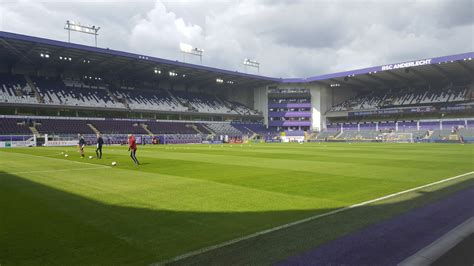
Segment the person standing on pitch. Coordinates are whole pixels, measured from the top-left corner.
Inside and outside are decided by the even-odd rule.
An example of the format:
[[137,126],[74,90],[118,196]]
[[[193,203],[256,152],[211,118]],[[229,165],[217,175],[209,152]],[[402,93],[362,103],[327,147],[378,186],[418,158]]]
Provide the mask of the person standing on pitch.
[[96,154],[97,158],[101,159],[102,157],[102,147],[104,143],[103,139],[100,133],[98,134],[97,135],[97,143]]
[[84,158],[84,148],[86,144],[86,143],[83,136],[79,134],[79,139],[78,146],[81,157],[82,158]]
[[130,156],[134,162],[135,165],[139,165],[139,162],[136,157],[136,151],[137,149],[136,140],[134,136],[135,135],[129,134],[128,137],[129,149],[128,149],[130,152]]

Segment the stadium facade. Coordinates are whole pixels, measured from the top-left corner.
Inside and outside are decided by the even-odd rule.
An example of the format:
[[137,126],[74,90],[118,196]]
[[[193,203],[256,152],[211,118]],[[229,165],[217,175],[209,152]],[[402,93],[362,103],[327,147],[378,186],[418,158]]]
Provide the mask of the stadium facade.
[[[143,134],[192,133],[238,135],[242,133],[261,135],[277,132],[313,134],[313,138],[354,138],[364,131],[372,132],[361,137],[374,137],[383,131],[400,131],[425,132],[423,130],[474,129],[474,87],[473,82],[474,52],[429,58],[304,78],[277,78],[226,70],[137,54],[58,41],[6,32],[0,32],[0,112],[3,120],[0,134],[47,133],[48,117],[54,121],[51,126],[55,132],[60,133],[58,124],[73,123],[64,129],[64,133],[92,133],[86,130],[121,133],[121,128],[130,129],[129,121],[147,121],[142,128],[131,133]],[[115,122],[107,121],[113,117]]]

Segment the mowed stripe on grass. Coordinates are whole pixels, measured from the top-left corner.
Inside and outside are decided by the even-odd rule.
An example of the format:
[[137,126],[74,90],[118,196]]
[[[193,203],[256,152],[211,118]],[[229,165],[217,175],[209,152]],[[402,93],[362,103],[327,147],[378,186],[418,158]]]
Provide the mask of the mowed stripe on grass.
[[[143,164],[139,167],[133,166],[124,147],[105,147],[103,160],[79,159],[73,148],[47,148],[13,149],[0,152],[1,165],[0,178],[2,217],[10,217],[2,222],[7,230],[0,233],[0,244],[17,243],[0,252],[0,263],[14,262],[99,263],[111,262],[144,263],[159,261],[200,248],[300,219],[467,172],[472,171],[472,146],[450,145],[310,144],[301,145],[291,144],[251,145],[228,145],[207,147],[209,145],[153,146],[139,147],[138,157]],[[109,166],[111,161],[118,161],[118,167],[94,170],[90,164]],[[64,158],[60,152],[70,153],[70,157]],[[76,170],[83,162],[84,170]],[[52,171],[59,169],[74,169],[69,171]],[[92,253],[85,257],[86,250]],[[57,152],[59,157],[50,156]],[[28,235],[38,236],[32,239]]]

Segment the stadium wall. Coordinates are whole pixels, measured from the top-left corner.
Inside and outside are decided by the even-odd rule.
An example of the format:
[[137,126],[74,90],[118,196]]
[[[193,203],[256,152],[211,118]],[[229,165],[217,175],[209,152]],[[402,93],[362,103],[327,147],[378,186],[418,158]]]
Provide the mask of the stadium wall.
[[[326,127],[326,120],[324,115],[331,106],[329,100],[331,96],[331,91],[328,86],[323,84],[307,83],[294,83],[290,84],[281,84],[277,87],[282,89],[301,88],[305,88],[309,90],[311,95],[311,130],[315,131],[319,131]],[[268,121],[268,114],[264,114],[265,120]],[[269,97],[265,97],[266,100]]]

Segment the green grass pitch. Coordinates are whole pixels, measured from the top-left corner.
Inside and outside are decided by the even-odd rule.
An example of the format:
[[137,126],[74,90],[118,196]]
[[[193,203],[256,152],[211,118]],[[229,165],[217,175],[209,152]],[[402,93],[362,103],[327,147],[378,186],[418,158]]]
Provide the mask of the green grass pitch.
[[[103,160],[95,159],[94,147],[86,147],[86,157],[82,160],[74,147],[20,148],[0,150],[0,265],[19,264],[135,264],[142,265],[169,259],[175,256],[280,225],[454,176],[473,171],[474,146],[438,144],[309,143],[305,144],[193,145],[140,146],[136,154],[142,165],[134,166],[125,147],[105,146]],[[360,221],[375,222],[378,218],[370,218],[359,215],[347,221],[344,225],[324,232],[326,240],[361,226]],[[119,163],[115,168],[110,165],[112,161]],[[472,186],[473,175],[468,178]]]

